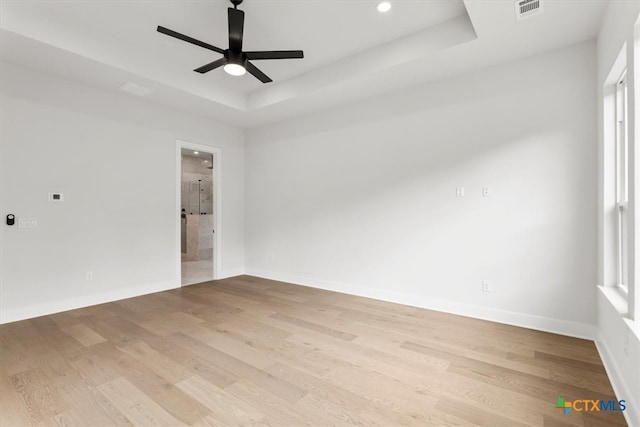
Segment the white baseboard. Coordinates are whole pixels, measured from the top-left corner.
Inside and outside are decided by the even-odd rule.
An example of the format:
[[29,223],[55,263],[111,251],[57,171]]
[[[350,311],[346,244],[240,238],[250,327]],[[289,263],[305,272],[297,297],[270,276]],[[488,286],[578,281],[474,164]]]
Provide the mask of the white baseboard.
[[181,285],[175,281],[148,284],[127,288],[118,289],[110,292],[96,294],[50,302],[5,310],[5,309],[0,310],[0,324],[33,318],[41,316],[90,306],[153,293],[177,288]]
[[585,339],[594,340],[596,336],[596,326],[592,325],[496,309],[416,295],[396,292],[387,290],[367,288],[355,285],[304,277],[258,269],[246,268],[245,274],[264,278],[364,297],[443,312],[542,331]]
[[218,280],[224,279],[232,277],[244,275],[246,273],[245,272],[243,268],[237,268],[235,269],[228,269],[220,272],[219,275]]
[[[595,326],[591,325],[495,309],[386,290],[372,289],[354,285],[310,278],[257,269],[233,269],[221,272],[220,279],[246,274],[269,279],[375,299],[444,312],[501,323],[591,340],[595,339]],[[181,287],[173,281],[149,284],[97,294],[0,311],[0,324],[12,322],[119,300]]]
[[[181,284],[174,281],[167,281],[159,283],[155,283],[114,290],[114,291],[61,300],[9,309],[0,309],[0,324],[8,323],[37,317],[90,306],[94,305],[101,304],[167,290],[179,288]],[[223,270],[220,274],[219,279],[223,279],[237,276],[245,274],[243,268]]]
[[640,402],[635,402],[624,378],[620,375],[620,371],[606,344],[606,340],[598,333],[597,337],[594,341],[597,349],[606,371],[608,377],[611,383],[614,392],[617,398],[626,400],[626,406],[630,409],[623,412],[628,425],[631,426],[640,426],[640,414],[637,410],[640,406]]

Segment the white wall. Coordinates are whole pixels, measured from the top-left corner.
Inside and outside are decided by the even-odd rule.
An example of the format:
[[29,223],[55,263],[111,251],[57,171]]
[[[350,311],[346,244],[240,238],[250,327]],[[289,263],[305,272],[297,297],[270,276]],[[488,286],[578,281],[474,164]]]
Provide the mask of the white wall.
[[[331,289],[582,336],[592,336],[596,308],[596,137],[595,44],[583,44],[416,88],[409,91],[249,131],[246,144],[246,273],[308,284]],[[491,280],[493,293],[481,292],[482,280]],[[481,197],[481,186],[491,186],[491,197]],[[456,198],[456,186],[465,186],[466,197]]]
[[[640,167],[637,145],[638,105],[638,81],[639,47],[634,45],[634,26],[640,14],[640,2],[613,1],[609,3],[598,37],[597,46],[597,71],[599,140],[598,163],[599,182],[598,213],[598,284],[603,285],[598,293],[597,330],[597,345],[619,399],[626,399],[631,410],[625,412],[629,425],[640,425],[640,348],[640,322],[638,322],[639,306],[635,306],[636,320],[630,320],[629,305],[633,312],[633,304],[627,304],[612,286],[615,282],[614,266],[615,262],[615,221],[611,214],[611,206],[615,201],[613,180],[607,178],[613,157],[613,144],[605,145],[605,132],[610,131],[612,118],[606,115],[603,106],[605,99],[604,89],[607,78],[626,41],[627,45],[626,53],[628,70],[627,77],[630,92],[635,92],[636,103],[630,105],[629,139],[634,150],[636,176],[633,181],[638,182]],[[638,223],[638,197],[640,189],[636,186],[630,193],[629,214],[635,216],[635,230],[629,230],[635,235],[636,247],[640,241]],[[635,282],[635,295],[631,292],[630,297],[638,301],[639,273],[638,254],[631,252],[632,266],[629,279]]]
[[[180,280],[175,261],[180,248],[176,246],[176,139],[211,145],[222,148],[222,264],[218,271],[223,277],[243,272],[244,184],[244,136],[242,130],[191,116],[122,94],[102,91],[3,62],[1,66],[0,207],[3,222],[0,228],[0,320],[5,322],[179,286]],[[24,218],[38,218],[38,228],[21,229],[4,225],[8,212]],[[47,194],[52,191],[64,192],[64,202],[60,204],[47,203]],[[85,281],[85,271],[93,271],[94,281]]]

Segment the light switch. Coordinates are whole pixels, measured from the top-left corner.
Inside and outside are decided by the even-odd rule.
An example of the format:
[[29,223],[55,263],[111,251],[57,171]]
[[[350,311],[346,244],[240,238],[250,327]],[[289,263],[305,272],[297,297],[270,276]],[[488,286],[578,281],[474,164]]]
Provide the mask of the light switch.
[[33,218],[20,218],[18,221],[18,227],[21,228],[35,228],[38,226],[37,221],[37,219]]

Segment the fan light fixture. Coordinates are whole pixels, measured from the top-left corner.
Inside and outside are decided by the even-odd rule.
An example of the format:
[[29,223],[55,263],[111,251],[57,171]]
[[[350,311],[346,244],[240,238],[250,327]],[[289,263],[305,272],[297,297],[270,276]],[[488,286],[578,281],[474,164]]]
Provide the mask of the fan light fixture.
[[233,76],[241,76],[245,74],[246,73],[246,69],[241,65],[233,63],[229,63],[223,66],[223,68],[225,72]]
[[380,2],[377,7],[377,10],[382,13],[388,12],[391,8],[391,3],[386,1],[382,1],[384,2]]
[[273,81],[251,62],[251,61],[304,58],[303,50],[256,51],[243,51],[244,12],[237,8],[244,0],[230,0],[234,8],[227,8],[229,44],[228,49],[222,49],[205,42],[177,32],[162,26],[157,26],[157,31],[169,36],[212,51],[222,55],[223,57],[197,68],[193,71],[203,74],[224,66],[224,71],[233,76],[241,76],[248,72],[263,83],[268,83]]

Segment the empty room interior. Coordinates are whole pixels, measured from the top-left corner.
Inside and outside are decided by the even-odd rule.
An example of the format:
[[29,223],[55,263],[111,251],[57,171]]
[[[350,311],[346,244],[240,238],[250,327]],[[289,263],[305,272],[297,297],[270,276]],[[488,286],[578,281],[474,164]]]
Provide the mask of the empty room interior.
[[1,426],[440,426],[640,426],[640,204],[640,154],[634,147],[640,140],[640,0],[475,0],[211,1],[1,0],[0,5],[0,388]]

